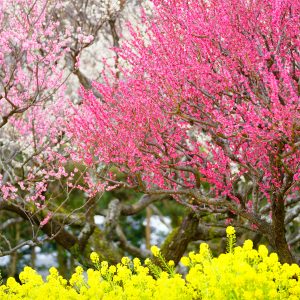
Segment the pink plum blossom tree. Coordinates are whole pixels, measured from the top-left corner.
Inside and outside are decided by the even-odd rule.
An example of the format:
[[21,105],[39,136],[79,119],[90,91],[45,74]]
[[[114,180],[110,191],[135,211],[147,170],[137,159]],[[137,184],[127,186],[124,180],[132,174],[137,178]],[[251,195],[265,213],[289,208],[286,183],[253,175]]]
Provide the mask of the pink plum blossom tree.
[[113,176],[98,176],[112,188],[121,187],[133,189],[148,195],[171,195],[180,203],[197,212],[205,210],[216,214],[230,212],[237,216],[235,220],[239,225],[264,235],[280,256],[281,262],[294,262],[286,236],[286,230],[299,214],[300,134],[300,2],[293,0],[230,0],[226,1],[216,0],[153,0],[154,12],[151,17],[143,16],[143,24],[138,28],[131,28],[131,40],[124,43],[117,55],[125,62],[120,75],[112,71],[106,78],[105,84],[94,83],[93,87],[101,94],[101,100],[91,91],[82,89],[83,104],[75,108],[68,130],[80,151],[75,154],[89,166],[115,166],[123,175],[124,181]]
[[[98,248],[109,261],[113,259],[113,250],[101,232],[95,228],[94,216],[96,203],[94,195],[102,186],[93,187],[85,168],[76,167],[70,159],[70,151],[65,151],[69,141],[65,134],[68,112],[71,100],[68,91],[72,74],[88,89],[90,80],[82,71],[83,67],[79,65],[79,58],[83,50],[90,46],[98,38],[98,34],[109,20],[115,19],[125,2],[97,0],[83,1],[54,0],[5,0],[0,2],[0,218],[4,221],[0,228],[0,256],[13,254],[26,246],[32,247],[53,240],[74,255],[78,260],[88,258],[91,248]],[[26,233],[15,240],[9,238],[9,228],[21,222],[25,222]],[[82,204],[73,209],[66,209],[75,190],[81,195]],[[87,246],[88,240],[94,232],[101,244],[101,249],[95,244]],[[75,226],[76,235],[65,227],[71,224]],[[105,248],[112,251],[107,254]],[[86,218],[83,223],[82,213]],[[87,252],[83,254],[85,246]]]

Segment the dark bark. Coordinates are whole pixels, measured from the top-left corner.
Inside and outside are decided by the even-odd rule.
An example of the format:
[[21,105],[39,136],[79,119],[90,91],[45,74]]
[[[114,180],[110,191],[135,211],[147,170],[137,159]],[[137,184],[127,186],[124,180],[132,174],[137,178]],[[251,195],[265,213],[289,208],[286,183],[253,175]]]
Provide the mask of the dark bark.
[[[216,228],[202,224],[201,223],[201,219],[193,212],[189,212],[184,218],[180,226],[176,228],[169,234],[161,248],[162,255],[164,256],[167,261],[172,260],[176,263],[174,264],[177,265],[184,254],[185,253],[189,243],[193,241],[209,241],[215,238],[226,238],[226,228]],[[155,259],[153,263],[160,264]]]
[[284,201],[283,197],[278,197],[272,201],[272,233],[270,243],[274,248],[278,255],[281,263],[295,263],[295,260],[291,253],[286,239],[285,232],[285,210]]
[[59,274],[65,278],[70,278],[70,271],[68,267],[68,257],[65,250],[62,246],[58,245],[57,246],[57,252],[58,268]]
[[162,255],[164,256],[167,261],[172,260],[176,263],[174,264],[177,265],[186,250],[188,245],[190,241],[194,240],[195,235],[197,234],[199,221],[198,217],[196,216],[194,212],[190,212],[184,218],[181,224],[178,228],[174,229],[172,233],[168,236],[161,248]]

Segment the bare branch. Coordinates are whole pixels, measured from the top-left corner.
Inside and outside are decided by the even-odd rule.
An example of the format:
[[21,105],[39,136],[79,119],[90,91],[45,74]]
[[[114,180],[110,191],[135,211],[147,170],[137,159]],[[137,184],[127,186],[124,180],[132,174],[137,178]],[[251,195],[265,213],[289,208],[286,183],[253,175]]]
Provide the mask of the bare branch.
[[140,200],[132,205],[123,205],[121,210],[121,214],[124,215],[132,215],[136,214],[141,211],[149,205],[157,201],[161,201],[162,199],[166,198],[166,196],[154,195],[150,195],[144,194],[140,199]]

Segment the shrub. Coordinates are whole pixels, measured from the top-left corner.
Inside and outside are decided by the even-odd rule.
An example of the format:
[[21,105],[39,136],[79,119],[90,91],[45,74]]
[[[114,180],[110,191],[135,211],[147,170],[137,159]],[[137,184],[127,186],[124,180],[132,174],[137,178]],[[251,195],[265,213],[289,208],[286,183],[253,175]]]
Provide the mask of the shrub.
[[[21,284],[17,283],[14,278],[9,278],[5,284],[0,286],[0,298],[4,300],[9,299],[40,299],[44,297],[51,299],[176,299],[182,300],[187,299],[283,299],[297,300],[300,296],[300,269],[298,265],[281,264],[276,253],[268,254],[268,250],[264,245],[260,245],[258,250],[253,249],[253,244],[251,240],[246,240],[242,246],[235,247],[235,232],[233,226],[227,229],[228,252],[214,258],[207,244],[202,242],[198,253],[190,252],[188,256],[182,257],[181,263],[188,268],[186,276],[176,273],[173,261],[166,262],[158,247],[154,246],[151,250],[156,260],[146,259],[144,266],[138,258],[130,259],[125,256],[119,264],[110,266],[106,261],[100,262],[99,257],[94,251],[90,256],[95,268],[87,270],[85,275],[83,268],[78,266],[69,281],[60,276],[55,268],[50,268],[49,275],[45,282],[36,271],[26,266],[19,276]],[[152,262],[159,261],[160,268]]]

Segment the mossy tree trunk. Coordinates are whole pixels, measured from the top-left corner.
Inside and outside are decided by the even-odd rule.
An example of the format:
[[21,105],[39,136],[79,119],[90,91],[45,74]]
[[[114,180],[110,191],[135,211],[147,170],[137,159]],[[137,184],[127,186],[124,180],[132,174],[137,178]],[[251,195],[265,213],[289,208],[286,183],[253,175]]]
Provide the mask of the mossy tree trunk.
[[182,222],[180,226],[173,230],[171,234],[167,237],[161,248],[162,255],[164,256],[167,261],[172,260],[176,263],[174,264],[177,265],[186,250],[189,243],[193,240],[197,233],[198,229],[199,220],[197,216],[196,216],[194,212],[190,212],[184,217]]

